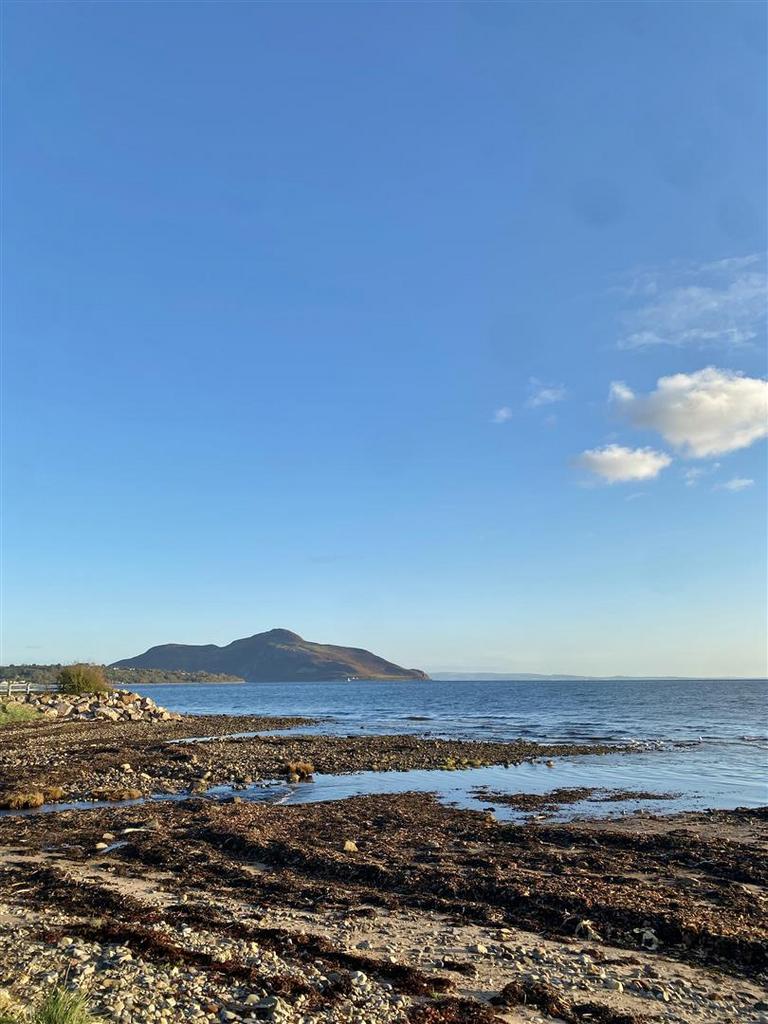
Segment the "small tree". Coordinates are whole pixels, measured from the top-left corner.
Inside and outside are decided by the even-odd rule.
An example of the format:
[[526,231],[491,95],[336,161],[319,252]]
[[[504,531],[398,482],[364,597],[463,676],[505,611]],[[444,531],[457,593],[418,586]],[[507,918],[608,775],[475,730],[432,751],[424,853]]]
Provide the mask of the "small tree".
[[59,688],[62,693],[73,694],[98,693],[110,690],[104,669],[102,666],[81,663],[63,667],[57,677]]

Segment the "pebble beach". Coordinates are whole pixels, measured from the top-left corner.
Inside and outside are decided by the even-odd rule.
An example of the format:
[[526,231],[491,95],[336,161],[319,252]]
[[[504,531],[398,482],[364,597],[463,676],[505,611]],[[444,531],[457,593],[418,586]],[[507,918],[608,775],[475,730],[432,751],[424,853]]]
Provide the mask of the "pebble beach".
[[[601,800],[600,794],[553,789],[547,797],[495,793],[479,785],[477,808],[454,807],[426,792],[373,794],[300,805],[247,798],[257,779],[267,785],[306,772],[297,789],[330,772],[462,769],[605,756],[605,745],[438,739],[415,735],[341,736],[312,732],[309,718],[179,715],[145,698],[114,694],[98,700],[29,699],[46,713],[0,731],[0,955],[0,1009],[33,1006],[54,985],[86,992],[92,1014],[116,1024],[271,1020],[288,1023],[574,1022],[688,1024],[693,1021],[768,1023],[768,916],[766,912],[768,824],[764,808],[668,814],[630,811],[619,818],[558,821],[550,813],[577,799]],[[510,822],[495,812],[510,804],[523,816]]]

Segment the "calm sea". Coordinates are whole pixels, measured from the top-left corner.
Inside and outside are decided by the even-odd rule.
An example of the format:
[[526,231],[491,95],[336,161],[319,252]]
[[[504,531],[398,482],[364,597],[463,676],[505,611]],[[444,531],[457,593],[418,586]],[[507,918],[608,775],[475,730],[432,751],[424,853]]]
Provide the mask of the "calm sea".
[[[619,787],[681,794],[676,800],[646,805],[662,812],[692,807],[754,806],[768,802],[768,681],[650,680],[596,681],[439,681],[184,685],[161,685],[138,688],[172,710],[201,714],[221,713],[307,716],[323,720],[310,731],[338,734],[401,733],[496,740],[522,738],[543,741],[637,743],[637,754],[558,759],[555,768],[538,765],[453,772],[360,773],[352,776],[319,776],[315,785],[286,788],[282,797],[289,802],[334,798],[372,791],[435,790],[458,803],[472,802],[471,789],[483,785],[511,792],[543,792],[560,786],[593,785],[610,789]],[[590,804],[584,811],[615,812],[619,805]]]

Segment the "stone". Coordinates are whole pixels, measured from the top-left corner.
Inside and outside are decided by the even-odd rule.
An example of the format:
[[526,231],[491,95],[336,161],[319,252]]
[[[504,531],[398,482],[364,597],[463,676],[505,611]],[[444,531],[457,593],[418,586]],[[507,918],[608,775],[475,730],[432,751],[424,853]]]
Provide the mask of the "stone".
[[584,920],[580,921],[575,930],[575,935],[581,938],[585,938],[591,941],[601,941],[601,936],[594,928],[591,921],[585,918]]
[[344,852],[358,852],[358,848],[356,843],[351,840],[347,840],[344,842],[343,849]]
[[658,938],[653,930],[649,928],[641,929],[640,939],[640,943],[643,948],[655,951],[659,946],[659,942]]
[[253,1007],[256,1011],[270,1019],[281,1020],[287,1017],[290,1011],[287,1005],[277,996],[271,995],[259,1000]]

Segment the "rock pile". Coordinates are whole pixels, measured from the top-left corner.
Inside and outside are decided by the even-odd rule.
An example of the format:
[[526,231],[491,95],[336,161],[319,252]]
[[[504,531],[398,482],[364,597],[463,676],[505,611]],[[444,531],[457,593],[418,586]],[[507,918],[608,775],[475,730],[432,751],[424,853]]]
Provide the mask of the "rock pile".
[[178,713],[169,711],[158,705],[150,698],[125,690],[113,690],[108,692],[76,695],[59,693],[34,693],[19,695],[14,698],[51,718],[73,720],[99,720],[144,722],[179,721],[183,717]]

